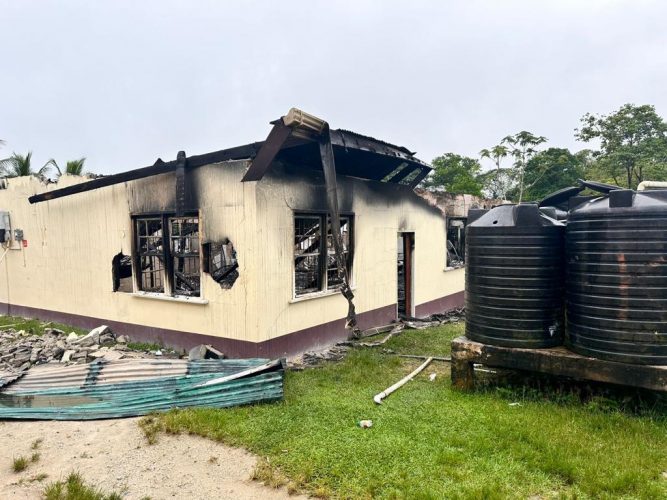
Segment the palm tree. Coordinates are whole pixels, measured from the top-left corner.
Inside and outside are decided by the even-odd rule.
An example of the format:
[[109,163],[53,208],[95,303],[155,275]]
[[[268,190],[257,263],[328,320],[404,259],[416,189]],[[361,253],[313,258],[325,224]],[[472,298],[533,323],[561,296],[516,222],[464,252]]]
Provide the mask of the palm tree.
[[31,160],[32,152],[29,152],[25,155],[14,153],[8,158],[0,160],[0,175],[7,177],[16,177],[36,175],[44,176],[48,171],[51,165],[55,164],[54,160],[52,159],[48,161],[38,170],[36,172],[32,170]]
[[87,158],[83,157],[81,159],[68,161],[66,164],[64,172],[61,170],[55,161],[52,161],[52,163],[58,171],[58,176],[61,176],[63,173],[80,176],[84,174],[83,170],[86,159]]

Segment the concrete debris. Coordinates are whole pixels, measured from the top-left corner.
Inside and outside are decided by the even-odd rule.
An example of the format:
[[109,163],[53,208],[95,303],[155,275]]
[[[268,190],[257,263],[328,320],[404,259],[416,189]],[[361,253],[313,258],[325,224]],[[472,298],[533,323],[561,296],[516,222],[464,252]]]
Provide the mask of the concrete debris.
[[[0,330],[0,372],[18,374],[27,370],[33,366],[52,362],[69,363],[88,363],[98,359],[113,361],[123,358],[153,358],[157,357],[178,358],[178,354],[172,350],[161,349],[152,353],[146,352],[134,351],[127,345],[130,339],[126,336],[121,336],[117,339],[114,334],[108,326],[103,325],[92,330],[84,336],[80,337],[74,332],[67,334],[62,330],[45,326],[42,334],[28,333],[22,330],[18,331],[11,328],[4,328]],[[207,359],[214,354],[223,354],[214,349],[207,355]]]
[[311,351],[303,353],[300,357],[294,359],[290,365],[293,368],[297,369],[309,366],[313,366],[321,364],[326,361],[338,361],[344,358],[351,347],[346,342],[341,343],[326,349],[318,351]]
[[[328,361],[340,361],[352,347],[375,347],[382,346],[395,335],[399,334],[405,329],[424,329],[449,323],[454,323],[465,320],[465,308],[459,308],[440,314],[434,314],[426,318],[406,318],[397,323],[369,329],[361,333],[360,340],[383,333],[388,333],[383,339],[373,342],[363,342],[359,340],[349,340],[340,342],[333,346],[319,351],[309,351],[288,361],[288,367],[292,370],[302,370],[308,367],[320,365]],[[383,348],[382,352],[386,354],[394,354],[394,350]],[[449,358],[430,357],[434,360],[443,361],[449,361]],[[419,357],[426,360],[426,357]]]
[[358,422],[358,426],[363,429],[371,428],[373,424],[373,421],[371,420],[361,420]]
[[405,326],[405,328],[414,329],[424,329],[448,323],[456,323],[465,320],[465,308],[458,308],[441,314],[434,314],[425,318],[406,317],[402,322]]
[[86,335],[76,340],[72,340],[72,342],[83,347],[88,347],[96,345],[107,345],[115,343],[115,336],[107,325],[102,325],[92,330]]
[[224,359],[225,355],[220,351],[209,345],[200,344],[189,351],[188,359],[191,361],[206,359]]

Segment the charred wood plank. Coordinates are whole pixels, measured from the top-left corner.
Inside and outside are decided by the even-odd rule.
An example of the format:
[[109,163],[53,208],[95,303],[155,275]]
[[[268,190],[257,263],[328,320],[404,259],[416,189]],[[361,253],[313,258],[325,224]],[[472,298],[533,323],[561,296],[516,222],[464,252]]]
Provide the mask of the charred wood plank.
[[[177,161],[164,162],[159,158],[154,165],[107,176],[59,189],[31,196],[28,199],[31,204],[47,201],[118,184],[174,171],[177,165]],[[190,168],[237,159],[252,158],[260,149],[262,142],[255,142],[247,145],[190,157],[187,162]]]
[[248,170],[242,179],[242,182],[253,181],[258,181],[265,175],[274,159],[292,133],[292,129],[284,124],[281,118],[274,123],[274,124],[266,140],[257,154]]
[[357,326],[355,306],[353,301],[354,295],[349,284],[350,283],[348,271],[343,253],[343,244],[340,232],[340,216],[338,200],[335,162],[328,124],[326,129],[319,141],[319,146],[322,165],[325,181],[328,208],[331,224],[332,239],[334,247],[334,251],[336,260],[338,277],[342,279],[341,293],[346,299],[348,303],[348,312],[346,320],[346,327],[352,329],[355,337],[359,336],[361,333]]
[[186,176],[186,156],[184,151],[179,151],[177,155],[175,175],[176,177],[176,216],[179,217],[183,216],[185,210],[187,186],[186,185],[187,181]]

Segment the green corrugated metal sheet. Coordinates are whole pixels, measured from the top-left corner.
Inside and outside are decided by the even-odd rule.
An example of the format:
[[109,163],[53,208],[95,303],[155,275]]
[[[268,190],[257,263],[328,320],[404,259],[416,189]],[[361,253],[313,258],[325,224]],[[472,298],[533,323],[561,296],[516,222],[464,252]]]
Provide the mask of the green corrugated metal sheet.
[[220,408],[253,403],[280,400],[283,396],[284,365],[282,360],[250,359],[246,360],[204,360],[191,362],[178,360],[123,360],[111,362],[100,361],[76,367],[56,367],[37,370],[10,384],[0,391],[0,419],[86,420],[144,415],[156,411],[165,411],[173,408],[206,407]]

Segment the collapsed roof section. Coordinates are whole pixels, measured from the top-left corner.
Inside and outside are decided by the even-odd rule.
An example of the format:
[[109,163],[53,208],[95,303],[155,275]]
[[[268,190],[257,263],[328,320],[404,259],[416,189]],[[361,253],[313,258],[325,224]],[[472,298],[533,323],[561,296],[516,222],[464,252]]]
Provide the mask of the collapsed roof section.
[[[258,181],[268,172],[274,160],[309,169],[322,170],[322,165],[319,146],[323,128],[328,126],[325,122],[292,107],[288,114],[273,122],[273,127],[266,140],[241,146],[185,158],[185,168],[189,169],[205,165],[232,160],[248,159],[252,162],[242,181]],[[339,129],[328,131],[334,155],[336,174],[376,181],[401,184],[414,187],[426,177],[432,168],[417,158],[408,149],[346,130]],[[164,162],[159,158],[154,165],[98,178],[90,181],[43,193],[29,197],[29,202],[33,204],[143,178],[170,172],[178,172],[179,167],[183,170],[183,157],[180,152],[177,160]]]

